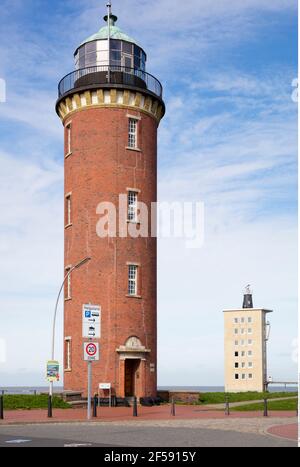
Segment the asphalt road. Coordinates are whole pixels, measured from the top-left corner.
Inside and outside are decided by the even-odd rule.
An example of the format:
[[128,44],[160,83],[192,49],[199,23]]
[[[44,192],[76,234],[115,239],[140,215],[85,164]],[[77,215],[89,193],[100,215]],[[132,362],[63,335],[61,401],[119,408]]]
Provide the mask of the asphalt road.
[[281,439],[270,436],[236,432],[200,428],[146,427],[122,426],[78,423],[78,424],[33,425],[27,426],[0,426],[0,447],[110,447],[182,447],[186,448],[193,447],[298,447],[296,442]]

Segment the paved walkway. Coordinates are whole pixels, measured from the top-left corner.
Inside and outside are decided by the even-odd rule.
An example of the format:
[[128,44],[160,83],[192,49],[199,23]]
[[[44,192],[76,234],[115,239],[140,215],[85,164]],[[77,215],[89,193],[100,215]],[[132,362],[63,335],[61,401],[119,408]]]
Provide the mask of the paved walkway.
[[[170,406],[162,406],[160,407],[139,407],[138,412],[138,417],[133,417],[133,413],[132,408],[100,408],[98,411],[98,418],[87,423],[96,423],[122,426],[126,425],[145,426],[153,427],[157,426],[193,428],[198,427],[215,430],[227,430],[247,433],[260,434],[270,433],[270,434],[293,440],[298,440],[298,433],[297,418],[295,412],[269,412],[269,417],[263,417],[262,412],[232,412],[232,415],[228,416],[222,411],[214,411],[197,406],[176,406],[176,417],[170,415]],[[86,422],[86,410],[82,409],[72,409],[66,410],[54,409],[52,419],[47,419],[47,411],[43,410],[17,411],[5,411],[5,420],[0,421],[0,427],[11,425],[36,424],[79,423]]]

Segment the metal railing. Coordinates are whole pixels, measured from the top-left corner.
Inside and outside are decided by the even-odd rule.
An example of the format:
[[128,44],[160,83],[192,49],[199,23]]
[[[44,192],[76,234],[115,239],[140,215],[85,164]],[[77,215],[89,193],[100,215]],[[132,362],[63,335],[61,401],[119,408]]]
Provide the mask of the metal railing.
[[152,75],[144,71],[139,69],[116,66],[93,66],[77,70],[65,76],[60,82],[58,88],[59,99],[74,89],[86,86],[95,85],[111,84],[132,86],[147,90],[162,98],[163,90],[161,83]]

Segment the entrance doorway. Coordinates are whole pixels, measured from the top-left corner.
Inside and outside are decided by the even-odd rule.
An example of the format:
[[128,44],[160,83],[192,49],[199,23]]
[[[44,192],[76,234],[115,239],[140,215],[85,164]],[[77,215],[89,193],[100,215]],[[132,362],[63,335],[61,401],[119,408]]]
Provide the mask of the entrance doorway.
[[137,395],[136,393],[137,387],[137,381],[139,377],[139,373],[138,372],[140,364],[140,360],[134,359],[126,359],[125,362],[125,397],[133,397]]

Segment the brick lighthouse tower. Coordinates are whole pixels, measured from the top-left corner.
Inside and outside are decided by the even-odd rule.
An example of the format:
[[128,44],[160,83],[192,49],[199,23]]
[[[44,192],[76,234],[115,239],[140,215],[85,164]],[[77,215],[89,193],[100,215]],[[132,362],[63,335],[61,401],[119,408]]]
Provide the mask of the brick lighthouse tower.
[[[104,19],[106,24],[95,34],[83,42],[75,51],[75,71],[63,78],[59,85],[59,96],[56,107],[57,112],[63,123],[65,138],[65,264],[66,274],[81,258],[90,257],[90,262],[70,275],[65,287],[64,330],[64,381],[66,390],[87,392],[87,366],[83,359],[82,310],[85,303],[101,307],[101,338],[94,340],[100,344],[100,360],[93,363],[93,391],[97,392],[100,383],[109,383],[116,397],[155,397],[157,389],[157,242],[154,236],[129,235],[129,230],[143,230],[143,223],[151,225],[150,207],[157,199],[157,129],[165,111],[160,82],[146,71],[146,54],[136,41],[125,34],[116,26],[117,18],[111,12],[112,5],[108,4],[108,13]],[[125,202],[125,216],[126,236],[117,223],[116,234],[100,235],[97,229],[100,217],[99,204],[105,203],[116,208],[116,219],[122,216],[120,205],[120,194]],[[149,208],[149,217],[141,219],[139,206],[141,202]]]

